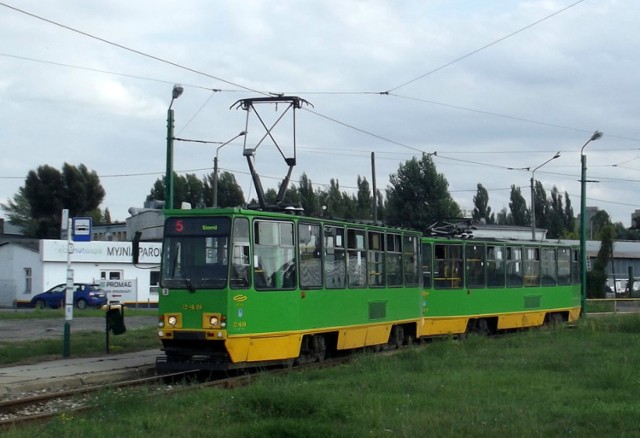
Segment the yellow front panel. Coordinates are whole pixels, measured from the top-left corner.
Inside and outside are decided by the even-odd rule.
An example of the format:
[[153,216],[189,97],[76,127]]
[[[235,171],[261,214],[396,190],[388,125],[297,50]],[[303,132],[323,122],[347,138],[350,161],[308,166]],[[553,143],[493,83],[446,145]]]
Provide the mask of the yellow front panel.
[[233,363],[242,362],[246,362],[248,355],[249,348],[250,344],[250,338],[237,338],[228,338],[225,342],[225,346]]
[[450,318],[424,318],[422,321],[421,331],[420,336],[432,336],[465,333],[467,327],[468,319],[467,317],[454,317]]
[[247,362],[274,360],[295,358],[299,357],[302,335],[291,335],[289,336],[283,336],[264,338],[257,338],[251,339],[248,352]]

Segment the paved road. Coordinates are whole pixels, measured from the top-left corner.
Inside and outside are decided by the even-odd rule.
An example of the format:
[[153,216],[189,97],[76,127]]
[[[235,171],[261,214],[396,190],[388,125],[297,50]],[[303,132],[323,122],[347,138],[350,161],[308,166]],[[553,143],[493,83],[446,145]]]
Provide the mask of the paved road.
[[[18,319],[0,320],[0,341],[19,341],[31,339],[47,339],[58,338],[64,335],[64,317],[59,318],[41,319]],[[105,332],[106,326],[105,318],[99,317],[78,317],[71,320],[71,334],[86,331],[100,331]],[[129,329],[144,327],[155,327],[157,322],[157,317],[154,311],[147,316],[134,316],[128,317],[125,312],[125,326]]]

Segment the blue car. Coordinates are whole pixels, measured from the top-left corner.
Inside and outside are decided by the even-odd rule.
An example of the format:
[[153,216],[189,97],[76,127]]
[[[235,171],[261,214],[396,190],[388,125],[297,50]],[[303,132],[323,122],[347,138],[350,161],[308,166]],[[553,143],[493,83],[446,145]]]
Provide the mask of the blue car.
[[[80,309],[84,309],[90,306],[95,307],[99,307],[107,303],[107,298],[105,292],[100,289],[99,285],[87,283],[74,283],[74,299],[73,297],[74,306]],[[31,301],[31,305],[36,308],[58,308],[64,305],[66,292],[66,284],[60,284],[53,287],[47,291],[34,296]]]

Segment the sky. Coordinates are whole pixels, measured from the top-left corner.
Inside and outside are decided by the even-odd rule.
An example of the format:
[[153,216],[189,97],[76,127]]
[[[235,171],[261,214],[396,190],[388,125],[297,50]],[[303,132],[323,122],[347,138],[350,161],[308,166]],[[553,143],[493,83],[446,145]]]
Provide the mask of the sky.
[[[430,152],[438,172],[446,176],[453,199],[470,215],[478,183],[487,188],[493,213],[508,207],[511,185],[518,186],[529,205],[531,177],[541,181],[549,196],[553,187],[568,193],[576,216],[580,212],[581,148],[587,159],[587,206],[606,210],[614,221],[631,226],[631,214],[640,207],[640,106],[636,103],[640,65],[640,2],[633,0],[402,0],[179,1],[91,2],[80,0],[0,0],[0,202],[7,203],[24,184],[27,173],[45,164],[61,169],[64,163],[84,165],[98,174],[106,193],[101,209],[109,208],[112,220],[126,220],[129,207],[141,207],[156,180],[164,177],[166,166],[167,111],[171,104],[175,120],[175,137],[194,141],[174,142],[174,171],[201,177],[212,172],[216,153],[220,170],[233,172],[247,200],[255,196],[242,147],[256,148],[255,165],[265,189],[276,188],[288,170],[282,156],[269,138],[259,143],[265,132],[254,115],[233,106],[237,100],[277,95],[297,96],[310,103],[295,112],[296,165],[291,178],[294,185],[304,172],[316,188],[326,189],[332,178],[338,181],[342,191],[355,194],[358,175],[372,182],[372,152],[375,156],[376,187],[383,192],[402,163]],[[286,158],[293,153],[293,118],[283,105],[260,104],[257,108],[267,127],[283,117],[271,133]],[[184,93],[172,102],[173,84],[182,84]],[[247,134],[217,149],[246,128]],[[604,134],[599,140],[588,142],[597,129]]]

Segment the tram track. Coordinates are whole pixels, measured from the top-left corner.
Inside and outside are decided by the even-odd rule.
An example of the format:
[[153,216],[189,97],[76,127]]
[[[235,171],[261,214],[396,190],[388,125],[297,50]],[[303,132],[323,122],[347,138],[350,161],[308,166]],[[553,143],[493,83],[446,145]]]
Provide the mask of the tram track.
[[223,377],[214,377],[198,371],[186,371],[127,380],[67,390],[36,393],[21,394],[11,399],[0,401],[0,431],[35,423],[44,422],[60,415],[74,415],[97,407],[95,395],[103,391],[115,391],[144,386],[154,387],[149,394],[156,395],[159,390],[169,395],[215,387],[226,389],[231,389],[249,385],[259,377],[268,374],[286,373],[299,370],[334,366],[344,363],[350,359],[346,357],[329,359],[322,362],[305,364],[293,367],[281,367],[252,370],[239,375]]

